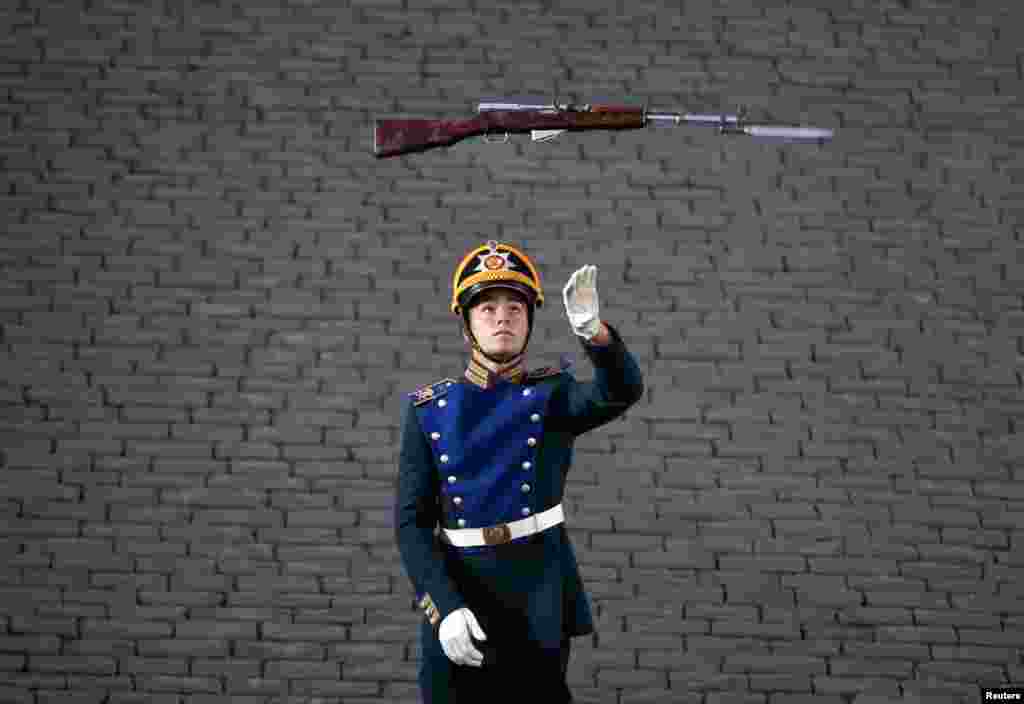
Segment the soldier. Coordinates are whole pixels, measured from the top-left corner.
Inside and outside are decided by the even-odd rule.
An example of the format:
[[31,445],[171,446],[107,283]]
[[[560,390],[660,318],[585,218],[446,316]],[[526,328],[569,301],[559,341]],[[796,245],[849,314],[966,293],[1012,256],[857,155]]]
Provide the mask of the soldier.
[[462,378],[437,381],[412,393],[403,410],[395,511],[396,536],[401,558],[423,612],[419,682],[425,703],[476,702],[518,694],[531,696],[546,704],[573,701],[565,680],[572,637],[594,633],[593,619],[571,543],[565,530],[562,502],[575,438],[618,417],[641,398],[644,389],[641,371],[616,330],[598,317],[596,266],[584,266],[573,274],[562,292],[569,321],[596,373],[592,383],[576,382],[565,359],[559,368],[525,369],[524,355],[532,330],[535,311],[545,300],[537,271],[527,255],[507,244],[491,241],[469,252],[454,272],[451,311],[462,318],[462,336],[471,346],[471,356]]

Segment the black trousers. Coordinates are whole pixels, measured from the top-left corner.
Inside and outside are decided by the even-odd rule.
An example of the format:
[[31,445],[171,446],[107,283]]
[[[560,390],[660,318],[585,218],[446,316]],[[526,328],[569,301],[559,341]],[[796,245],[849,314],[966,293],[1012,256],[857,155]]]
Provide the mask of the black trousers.
[[[545,704],[566,704],[574,701],[565,681],[571,648],[571,640],[563,626],[566,611],[562,602],[565,593],[564,576],[559,564],[547,550],[543,539],[539,535],[536,540],[503,546],[493,557],[480,557],[451,561],[448,568],[468,606],[473,612],[487,637],[486,641],[474,641],[474,646],[485,656],[481,667],[451,665],[447,677],[451,687],[440,686],[451,694],[447,700],[463,704],[485,704],[514,697]],[[430,642],[435,658],[440,648]],[[445,701],[439,696],[430,698],[435,702]]]
[[453,667],[453,682],[458,704],[465,702],[485,703],[523,697],[528,701],[544,702],[542,704],[571,704],[573,699],[566,681],[566,677],[571,648],[571,640],[566,637],[558,651],[532,651],[519,654],[514,650],[503,650],[499,653],[484,642],[475,642],[476,647],[485,655],[482,667],[458,666]]

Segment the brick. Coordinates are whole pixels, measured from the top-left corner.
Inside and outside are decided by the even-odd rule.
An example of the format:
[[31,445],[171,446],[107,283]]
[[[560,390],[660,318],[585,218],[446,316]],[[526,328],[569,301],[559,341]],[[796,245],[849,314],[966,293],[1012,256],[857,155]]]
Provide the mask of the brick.
[[265,673],[267,677],[274,679],[335,679],[339,677],[340,667],[338,663],[334,662],[302,661],[296,660],[265,661]]
[[258,625],[254,623],[219,621],[187,621],[174,624],[174,637],[186,639],[214,638],[243,639],[252,639],[257,637]]
[[275,640],[290,641],[327,641],[346,640],[348,629],[344,626],[332,626],[323,624],[295,625],[276,623],[265,623],[260,627],[263,637]]
[[617,632],[604,629],[598,634],[598,639],[602,648],[611,648],[620,652],[626,650],[634,648],[643,649],[681,649],[683,640],[682,636],[677,634],[651,634],[638,632],[632,633]]
[[936,652],[942,648],[938,646],[930,646],[926,644],[913,644],[900,642],[896,643],[879,643],[846,641],[843,645],[844,652],[855,658],[887,659],[892,658],[909,661],[918,662],[926,660],[930,657],[930,648]]
[[958,640],[962,644],[968,644],[997,647],[1019,647],[1021,640],[1018,633],[1002,630],[1004,631],[983,630],[963,628],[957,629]]
[[29,655],[37,654],[42,655],[56,655],[59,650],[60,639],[56,636],[29,635],[8,635],[0,636],[0,652],[11,653],[23,653]]
[[221,692],[217,678],[183,677],[163,676],[141,677],[137,678],[139,688],[146,691],[161,692],[181,692],[206,693],[211,694]]
[[175,656],[184,657],[225,657],[231,652],[228,640],[176,639],[170,640],[152,640],[138,641],[138,653],[143,656],[150,657],[170,658]]
[[927,663],[923,663],[918,666],[920,672],[927,679],[937,679],[970,682],[1000,682],[1003,676],[1003,669],[1001,664],[990,664],[946,661],[937,659]]
[[602,668],[597,673],[597,680],[598,686],[621,687],[630,689],[663,686],[665,681],[664,674],[653,670]]
[[109,620],[85,619],[80,626],[82,636],[87,638],[94,636],[106,636],[144,639],[166,637],[172,633],[170,624],[156,622]]
[[831,674],[840,677],[906,677],[914,670],[914,663],[910,661],[902,661],[889,658],[884,659],[858,659],[836,658],[831,661]]

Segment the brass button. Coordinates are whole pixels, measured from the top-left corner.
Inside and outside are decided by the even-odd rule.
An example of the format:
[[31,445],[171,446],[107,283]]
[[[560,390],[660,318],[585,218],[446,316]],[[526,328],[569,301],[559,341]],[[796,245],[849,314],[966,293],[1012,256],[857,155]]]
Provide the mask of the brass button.
[[456,481],[456,477],[453,475],[448,477],[448,481],[450,484],[454,484]]
[[528,483],[524,483],[523,485],[522,483],[521,489],[523,493],[528,493],[530,490],[530,486]]
[[532,466],[531,462],[527,461],[526,461],[522,463],[522,468],[525,470],[529,470]]
[[445,407],[447,404],[446,400],[442,399],[438,401],[438,406],[441,407]]
[[536,445],[537,442],[535,438],[531,437],[532,438],[528,438],[527,442],[528,446],[532,447]]
[[531,421],[534,422],[538,422],[540,419],[540,415],[536,413],[535,413],[530,416]]
[[527,507],[523,507],[521,511],[522,515],[527,517],[530,513],[530,509]]
[[456,506],[460,506],[462,503],[463,499],[460,497],[455,497],[454,496],[453,501]]
[[443,463],[447,463],[450,457],[446,454],[442,454],[440,457],[440,461]]
[[431,432],[431,439],[435,440],[435,441],[439,439],[441,435],[437,432],[433,432],[432,434]]
[[460,528],[465,527],[466,523],[465,519],[459,518],[461,519],[458,519],[457,523]]

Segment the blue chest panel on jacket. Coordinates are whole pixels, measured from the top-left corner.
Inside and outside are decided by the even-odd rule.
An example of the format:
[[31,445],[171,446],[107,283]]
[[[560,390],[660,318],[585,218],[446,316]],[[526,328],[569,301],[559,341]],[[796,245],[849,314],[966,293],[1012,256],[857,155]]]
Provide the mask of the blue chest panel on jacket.
[[420,401],[416,408],[421,427],[427,436],[439,482],[446,528],[477,528],[518,520],[551,507],[537,503],[542,500],[536,492],[538,467],[537,456],[544,428],[546,407],[553,391],[552,384],[523,385],[503,381],[488,390],[470,384],[447,380],[436,385],[434,391]]

